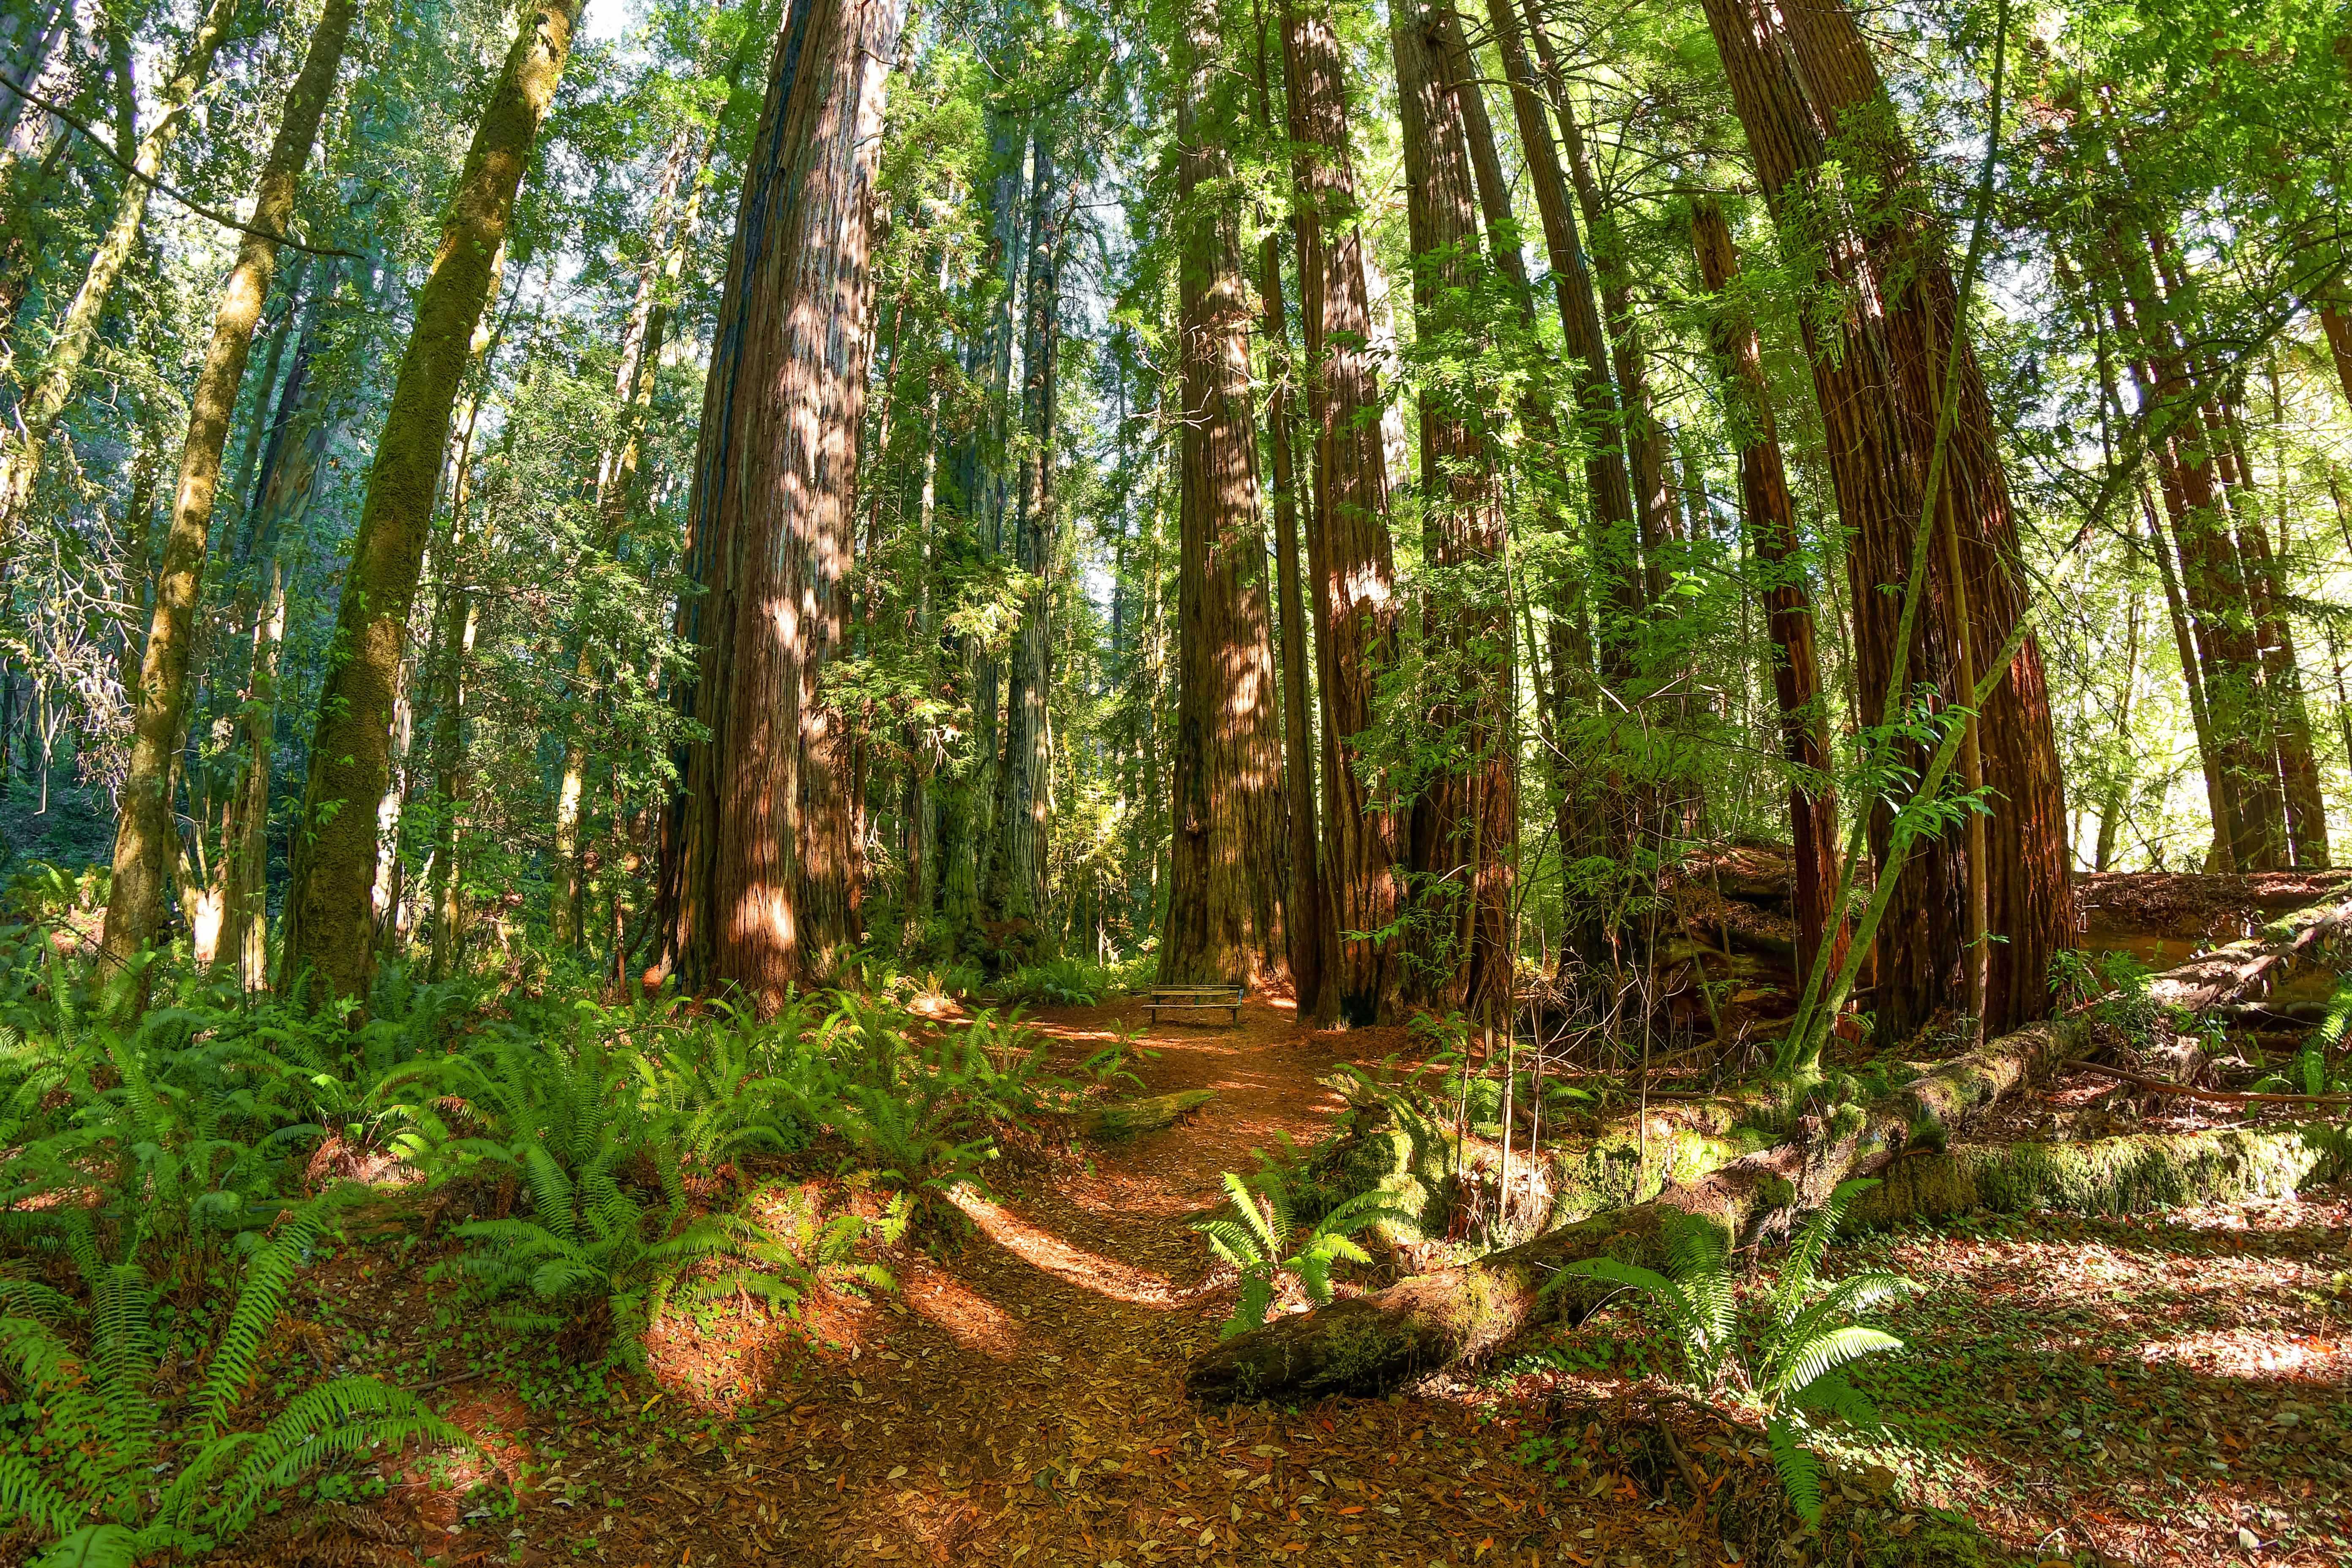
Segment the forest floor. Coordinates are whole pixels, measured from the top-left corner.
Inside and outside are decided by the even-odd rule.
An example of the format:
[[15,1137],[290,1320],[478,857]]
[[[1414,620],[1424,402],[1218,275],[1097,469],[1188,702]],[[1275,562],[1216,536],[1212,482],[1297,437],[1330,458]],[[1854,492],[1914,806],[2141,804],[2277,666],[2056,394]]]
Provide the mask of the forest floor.
[[[1769,1484],[1757,1434],[1686,1403],[1656,1376],[1664,1349],[1633,1310],[1614,1310],[1525,1349],[1507,1363],[1388,1399],[1214,1412],[1183,1397],[1186,1361],[1213,1339],[1233,1297],[1190,1225],[1222,1201],[1221,1173],[1249,1171],[1281,1133],[1307,1142],[1345,1108],[1317,1075],[1406,1047],[1403,1030],[1308,1033],[1281,1006],[1248,1005],[1238,1027],[1143,1027],[1139,1003],[1039,1016],[1065,1066],[1129,1033],[1155,1054],[1134,1064],[1150,1094],[1207,1087],[1217,1096],[1184,1124],[1125,1144],[1007,1158],[987,1198],[959,1193],[961,1243],[892,1258],[900,1289],[862,1302],[838,1297],[798,1324],[730,1310],[671,1322],[651,1345],[652,1382],[589,1400],[447,1358],[456,1340],[476,1340],[426,1247],[348,1251],[311,1286],[312,1332],[346,1364],[421,1386],[489,1456],[411,1472],[381,1510],[423,1531],[426,1562],[641,1564],[979,1563],[1569,1563],[1655,1568],[1741,1561],[1654,1451],[1657,1417],[1670,1419],[1711,1494]],[[1885,1439],[1844,1459],[1823,1536],[1748,1560],[1898,1563],[1964,1560],[1971,1537],[1994,1559],[2137,1564],[2346,1562],[2352,1205],[2343,1194],[2114,1224],[2051,1216],[1908,1230],[1842,1247],[1837,1268],[1896,1266],[1927,1288],[1889,1324],[1913,1343],[1868,1376],[1890,1420]],[[285,1538],[269,1561],[348,1562],[364,1543],[331,1522],[312,1551]]]

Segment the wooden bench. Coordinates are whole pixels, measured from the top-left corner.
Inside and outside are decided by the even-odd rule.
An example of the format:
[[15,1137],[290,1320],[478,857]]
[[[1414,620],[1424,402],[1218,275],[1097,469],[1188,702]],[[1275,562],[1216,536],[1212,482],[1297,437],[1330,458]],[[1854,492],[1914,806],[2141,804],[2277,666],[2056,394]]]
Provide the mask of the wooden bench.
[[1226,1012],[1230,1022],[1236,1024],[1244,992],[1241,985],[1218,984],[1154,986],[1149,993],[1147,1010],[1150,1022],[1156,1026],[1161,1012],[1195,1013]]

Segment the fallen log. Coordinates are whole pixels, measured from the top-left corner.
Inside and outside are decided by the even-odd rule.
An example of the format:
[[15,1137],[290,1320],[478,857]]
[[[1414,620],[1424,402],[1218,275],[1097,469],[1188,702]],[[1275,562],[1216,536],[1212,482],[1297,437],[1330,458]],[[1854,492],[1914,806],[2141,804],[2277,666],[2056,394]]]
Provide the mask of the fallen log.
[[1907,1221],[1935,1220],[1979,1211],[2007,1215],[2045,1210],[2115,1218],[2193,1204],[2292,1196],[2305,1185],[2338,1179],[2352,1169],[2352,1134],[2339,1127],[2315,1124],[2273,1130],[2221,1130],[2185,1134],[2122,1136],[2084,1143],[2033,1142],[1954,1147],[1939,1154],[1906,1155],[1888,1163],[1878,1186],[1857,1198],[1847,1215],[1849,1225],[1883,1226]]
[[[1407,1279],[1383,1290],[1280,1319],[1203,1352],[1188,1369],[1187,1393],[1206,1401],[1382,1394],[1451,1364],[1488,1354],[1528,1329],[1560,1317],[1579,1318],[1604,1299],[1606,1287],[1577,1280],[1546,1296],[1542,1288],[1570,1261],[1607,1255],[1652,1267],[1664,1267],[1662,1240],[1674,1215],[1712,1223],[1743,1244],[1799,1210],[1818,1205],[1840,1180],[1877,1174],[1909,1150],[1939,1154],[1972,1116],[2032,1079],[2078,1055],[2088,1030],[2084,1008],[2067,1019],[2031,1026],[1940,1066],[1867,1107],[1846,1105],[1824,1116],[1798,1113],[1788,1141],[1697,1177],[1671,1184],[1653,1200],[1570,1224],[1472,1262]],[[2352,900],[2315,905],[2271,925],[2260,937],[2193,958],[2152,980],[2149,994],[2162,1005],[2199,1011],[2243,1000],[2352,933]]]
[[1107,1140],[1128,1138],[1172,1126],[1180,1118],[1215,1099],[1215,1090],[1202,1089],[1109,1102],[1086,1114],[1080,1125],[1086,1135]]
[[2228,944],[2191,959],[2155,977],[2149,984],[2149,998],[2161,1005],[2201,1013],[2223,1005],[2260,1000],[2282,972],[2352,936],[2352,900],[2337,900],[2313,905],[2276,921],[2253,937]]
[[1188,1394],[1207,1401],[1381,1394],[1452,1363],[1488,1354],[1521,1332],[1560,1316],[1580,1317],[1604,1300],[1610,1287],[1580,1280],[1545,1295],[1544,1287],[1568,1262],[1606,1255],[1654,1268],[1664,1266],[1664,1238],[1676,1215],[1713,1224],[1744,1244],[1774,1219],[1820,1204],[1841,1179],[1872,1173],[1923,1133],[1933,1143],[2018,1083],[2073,1054],[2085,1033],[2081,1023],[2034,1025],[1937,1068],[1876,1102],[1801,1120],[1796,1139],[1666,1187],[1655,1199],[1579,1221],[1473,1262],[1408,1279],[1378,1293],[1343,1300],[1227,1340],[1195,1359],[1186,1377]]

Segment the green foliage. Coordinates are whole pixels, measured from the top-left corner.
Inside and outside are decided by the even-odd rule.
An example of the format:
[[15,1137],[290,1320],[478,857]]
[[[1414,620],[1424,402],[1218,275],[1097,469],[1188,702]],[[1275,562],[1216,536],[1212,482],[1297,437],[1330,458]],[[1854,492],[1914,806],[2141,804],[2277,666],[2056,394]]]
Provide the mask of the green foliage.
[[904,1192],[892,1196],[877,1220],[845,1211],[824,1220],[818,1194],[807,1187],[774,1182],[749,1193],[740,1212],[719,1217],[720,1268],[709,1279],[695,1281],[681,1291],[681,1297],[703,1301],[732,1294],[757,1296],[790,1315],[809,1294],[821,1287],[860,1296],[869,1290],[895,1290],[896,1279],[877,1263],[858,1260],[858,1248],[869,1242],[893,1247],[903,1238],[911,1216],[911,1203]]
[[[1705,1397],[1727,1388],[1759,1408],[1777,1469],[1792,1503],[1809,1523],[1818,1523],[1822,1510],[1819,1460],[1805,1441],[1819,1417],[1829,1415],[1862,1429],[1876,1426],[1879,1416],[1869,1400],[1840,1371],[1863,1357],[1902,1349],[1903,1341],[1850,1320],[1879,1303],[1916,1289],[1906,1278],[1888,1273],[1864,1273],[1824,1283],[1817,1273],[1842,1217],[1854,1198],[1878,1184],[1859,1179],[1841,1184],[1798,1230],[1764,1310],[1743,1328],[1727,1239],[1719,1229],[1702,1221],[1687,1220],[1671,1236],[1666,1274],[1604,1257],[1569,1263],[1544,1288],[1547,1293],[1575,1279],[1617,1285],[1643,1295],[1676,1347],[1686,1384]],[[1753,1346],[1753,1356],[1743,1355],[1743,1340]]]
[[76,1314],[64,1297],[26,1281],[0,1275],[0,1367],[26,1395],[34,1429],[0,1448],[0,1521],[29,1527],[48,1548],[37,1561],[44,1568],[124,1568],[164,1553],[200,1555],[232,1542],[276,1500],[325,1468],[418,1445],[460,1447],[469,1441],[411,1394],[363,1376],[337,1379],[302,1391],[258,1426],[239,1426],[237,1414],[293,1279],[331,1220],[335,1199],[298,1209],[247,1264],[243,1282],[193,1396],[183,1406],[162,1407],[153,1396],[163,1346],[154,1318],[155,1289],[135,1264],[105,1262],[87,1226],[64,1227],[62,1238],[78,1267],[88,1297],[86,1349],[76,1350],[64,1327]]
[[1320,1306],[1332,1300],[1331,1270],[1340,1260],[1369,1265],[1371,1257],[1353,1238],[1355,1234],[1394,1215],[1380,1193],[1358,1194],[1328,1211],[1301,1237],[1295,1220],[1291,1187],[1283,1167],[1262,1160],[1261,1171],[1249,1179],[1228,1172],[1222,1178],[1230,1199],[1227,1214],[1195,1223],[1192,1228],[1206,1237],[1214,1254],[1238,1270],[1241,1279],[1240,1300],[1220,1331],[1223,1339],[1262,1326],[1283,1282],[1293,1282],[1310,1302]]

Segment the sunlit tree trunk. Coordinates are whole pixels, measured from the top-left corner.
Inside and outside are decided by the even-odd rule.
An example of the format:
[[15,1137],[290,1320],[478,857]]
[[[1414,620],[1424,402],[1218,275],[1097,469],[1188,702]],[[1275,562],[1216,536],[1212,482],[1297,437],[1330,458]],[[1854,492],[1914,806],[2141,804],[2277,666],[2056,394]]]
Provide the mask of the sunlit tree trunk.
[[1393,927],[1399,909],[1399,824],[1363,761],[1378,682],[1394,662],[1400,614],[1388,529],[1388,481],[1380,423],[1382,400],[1370,344],[1371,324],[1349,137],[1345,58],[1328,0],[1283,0],[1282,17],[1308,415],[1314,430],[1315,508],[1306,539],[1317,626],[1322,728],[1323,841],[1333,979],[1318,997],[1319,1021],[1371,1024],[1395,1015]]
[[[140,672],[131,754],[122,791],[103,940],[110,952],[126,959],[150,948],[162,923],[165,879],[178,838],[167,790],[185,725],[191,636],[204,574],[222,457],[243,383],[251,340],[276,269],[278,244],[264,235],[281,235],[291,217],[299,174],[311,150],[357,10],[357,0],[327,0],[260,176],[250,226],[221,292],[207,354],[190,397],[190,418]],[[144,968],[118,1001],[126,1013],[144,1007]]]
[[[1425,609],[1423,641],[1442,653],[1443,679],[1461,693],[1436,705],[1431,721],[1466,765],[1430,779],[1412,805],[1410,835],[1420,921],[1444,931],[1423,932],[1422,964],[1447,953],[1452,974],[1416,974],[1412,991],[1488,1025],[1507,1024],[1512,1008],[1512,896],[1517,832],[1508,586],[1501,580],[1505,517],[1489,411],[1477,407],[1475,382],[1431,379],[1420,390],[1419,431],[1425,548],[1434,580]],[[1454,79],[1438,0],[1394,0],[1390,27],[1402,132],[1417,338],[1429,342],[1460,335],[1475,344],[1482,330],[1465,299],[1476,286],[1477,213],[1475,175],[1464,126],[1463,97],[1476,87]]]
[[378,844],[369,807],[391,780],[391,735],[394,693],[458,387],[531,147],[568,58],[578,0],[531,0],[474,137],[415,314],[369,479],[340,603],[335,649],[321,694],[289,903],[286,961],[289,977],[313,976],[312,1002],[364,996],[374,968],[370,905]]
[[185,125],[188,113],[238,8],[238,0],[209,0],[173,74],[156,94],[156,118],[138,141],[131,161],[141,177],[125,176],[112,218],[90,258],[82,282],[59,322],[39,370],[16,408],[0,445],[0,569],[5,567],[26,508],[30,505],[55,425],[75,395],[110,299],[134,250],[148,202],[165,152]]
[[887,77],[904,15],[900,0],[793,0],[779,36],[738,210],[706,394],[688,517],[688,571],[707,592],[690,605],[687,629],[699,665],[684,706],[710,736],[688,748],[670,880],[676,889],[667,956],[689,990],[739,992],[764,1008],[826,973],[856,936],[851,900],[856,879],[844,729],[820,691],[826,667],[842,654],[869,340],[871,211]]
[[1242,269],[1238,205],[1228,143],[1242,118],[1236,88],[1221,58],[1226,20],[1214,0],[1189,0],[1177,42],[1185,85],[1179,126],[1180,350],[1181,384],[1179,672],[1171,885],[1160,972],[1162,982],[1257,984],[1284,964],[1284,941],[1272,899],[1287,848],[1278,826],[1282,762],[1274,722],[1277,695],[1269,627],[1248,342],[1249,289]]
[[[1276,600],[1282,682],[1284,756],[1289,858],[1285,928],[1297,1016],[1300,1019],[1338,1017],[1336,937],[1321,868],[1313,726],[1309,710],[1308,647],[1299,557],[1300,476],[1297,470],[1293,353],[1283,288],[1281,232],[1270,225],[1260,245],[1258,285],[1260,326],[1267,359],[1267,445],[1273,471]],[[1255,67],[1258,122],[1269,132],[1273,126],[1270,73],[1264,18],[1257,18]]]
[[1710,341],[1722,370],[1727,426],[1738,450],[1743,524],[1749,548],[1761,566],[1783,753],[1791,767],[1789,799],[1794,874],[1798,978],[1805,979],[1833,921],[1842,932],[1829,961],[1832,972],[1843,958],[1843,914],[1833,907],[1838,877],[1837,816],[1826,700],[1822,682],[1810,592],[1757,332],[1746,301],[1738,290],[1739,258],[1723,212],[1712,198],[1701,198],[1693,205],[1694,247],[1703,286],[1715,299],[1709,321]]
[[1034,137],[1029,217],[1030,256],[1024,293],[1020,471],[1011,543],[1014,566],[1033,578],[1007,667],[1003,744],[995,776],[995,837],[982,895],[984,918],[997,962],[1010,965],[1033,961],[1048,946],[1045,889],[1047,836],[1046,705],[1049,690],[1049,577],[1054,553],[1055,514],[1053,469],[1058,395],[1059,268],[1064,220],[1071,201],[1042,126]]
[[[1853,540],[1847,553],[1862,721],[1874,726],[1896,716],[1883,712],[1903,596],[1885,587],[1906,583],[1937,426],[1958,301],[1939,228],[1901,195],[1917,184],[1911,151],[1843,0],[1779,10],[1761,0],[1703,0],[1763,188],[1789,250],[1850,304],[1839,318],[1802,313],[1841,516]],[[1962,834],[1915,844],[1905,865],[1880,868],[1899,879],[1877,939],[1876,1020],[1888,1037],[1905,1037],[1946,1006],[1962,1012],[1978,994],[1979,1028],[1998,1035],[2047,1012],[2050,957],[2074,942],[2061,775],[2039,647],[2030,635],[1975,722],[1992,811],[1978,858]],[[2014,521],[1980,370],[1963,344],[1938,507],[1939,526],[1953,532],[1963,581],[1952,582],[1944,552],[1930,550],[1910,683],[1931,682],[1949,701],[1972,652],[2001,647],[2026,604]],[[1818,180],[1834,145],[1845,169],[1868,173],[1879,195],[1865,212],[1840,208],[1838,193]],[[1969,962],[1971,882],[1991,942]],[[1872,816],[1873,848],[1885,861],[1894,821],[1883,804]]]

